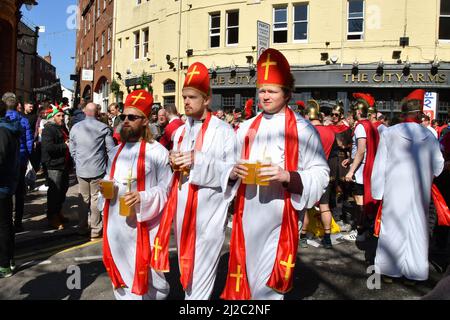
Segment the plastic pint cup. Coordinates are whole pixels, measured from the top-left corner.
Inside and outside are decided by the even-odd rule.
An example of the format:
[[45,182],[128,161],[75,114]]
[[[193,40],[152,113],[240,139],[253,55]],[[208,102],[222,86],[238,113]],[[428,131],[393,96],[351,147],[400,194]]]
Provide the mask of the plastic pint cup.
[[119,199],[119,205],[120,203],[119,210],[119,214],[122,216],[130,216],[133,211],[133,207],[128,206],[125,202],[125,196],[120,196]]
[[100,183],[102,187],[103,191],[103,197],[106,199],[110,200],[114,198],[114,185],[113,181],[109,180],[101,180]]
[[270,182],[268,181],[261,181],[266,178],[268,177],[266,176],[260,175],[259,170],[261,168],[266,167],[270,167],[271,165],[271,161],[269,160],[265,160],[263,161],[258,161],[256,167],[256,184],[257,184],[261,186],[269,186]]
[[255,184],[256,182],[256,163],[251,163],[247,161],[246,161],[241,164],[246,167],[247,167],[248,171],[248,175],[242,180],[242,183],[247,184]]

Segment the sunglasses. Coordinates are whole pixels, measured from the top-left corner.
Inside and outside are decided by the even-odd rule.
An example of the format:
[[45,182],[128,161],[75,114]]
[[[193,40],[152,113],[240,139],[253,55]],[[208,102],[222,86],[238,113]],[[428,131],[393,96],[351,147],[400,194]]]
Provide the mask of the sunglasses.
[[335,116],[339,117],[341,115],[338,113],[332,113],[331,116]]
[[121,121],[125,121],[128,118],[129,121],[133,122],[137,120],[138,119],[144,119],[144,117],[142,116],[134,115],[130,114],[126,115],[127,114],[122,114],[120,115],[119,116],[119,117]]

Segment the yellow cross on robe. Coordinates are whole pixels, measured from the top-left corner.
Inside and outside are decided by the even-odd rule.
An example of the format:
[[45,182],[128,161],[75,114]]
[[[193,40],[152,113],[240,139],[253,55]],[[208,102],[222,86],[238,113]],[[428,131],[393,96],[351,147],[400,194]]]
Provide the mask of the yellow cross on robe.
[[285,280],[288,280],[290,276],[291,272],[291,269],[295,266],[295,262],[294,265],[292,259],[292,254],[289,254],[288,261],[280,261],[280,263],[281,265],[286,267]]
[[271,65],[277,65],[277,62],[273,61],[270,60],[270,54],[268,54],[267,57],[266,62],[262,63],[262,67],[265,67],[265,73],[264,80],[267,80],[268,78],[269,70]]
[[154,249],[155,254],[154,255],[154,260],[157,261],[158,259],[158,250],[162,250],[162,248],[159,244],[159,239],[158,236],[155,240]]
[[235,291],[238,292],[240,291],[240,279],[243,278],[243,274],[241,272],[241,267],[239,264],[237,267],[237,273],[231,273],[230,276],[236,278],[236,286]]

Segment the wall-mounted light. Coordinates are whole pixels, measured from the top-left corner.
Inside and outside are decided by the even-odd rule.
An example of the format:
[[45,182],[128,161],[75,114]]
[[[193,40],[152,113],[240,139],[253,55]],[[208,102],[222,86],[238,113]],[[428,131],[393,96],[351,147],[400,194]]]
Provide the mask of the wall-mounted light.
[[407,76],[408,75],[410,74],[410,70],[411,64],[408,58],[407,58],[404,63],[403,72],[403,74]]
[[437,55],[433,61],[432,60],[431,67],[432,65],[431,69],[431,73],[432,75],[436,75],[438,73],[438,69],[440,65],[439,60],[438,61]]
[[188,57],[194,56],[193,55],[193,49],[188,49],[186,52]]
[[384,61],[381,59],[378,63],[376,71],[377,75],[379,75],[383,74],[384,70]]
[[327,52],[324,52],[320,53],[321,57],[321,61],[327,61],[329,57],[329,54]]
[[355,58],[355,60],[352,65],[352,73],[353,75],[357,75],[359,71],[358,65],[359,67],[359,63]]

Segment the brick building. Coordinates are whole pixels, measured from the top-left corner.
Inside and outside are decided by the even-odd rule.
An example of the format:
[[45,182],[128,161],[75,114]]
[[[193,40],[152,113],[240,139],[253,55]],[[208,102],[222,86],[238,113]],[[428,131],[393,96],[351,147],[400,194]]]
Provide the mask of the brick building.
[[20,9],[23,4],[32,5],[37,5],[37,0],[1,0],[0,3],[0,80],[0,94],[9,91],[15,91],[16,85],[17,69],[17,41],[18,25],[21,16]]
[[76,84],[75,103],[77,103],[83,98],[101,105],[103,111],[106,111],[109,101],[111,77],[111,64],[113,28],[113,10],[114,8],[112,0],[78,0],[78,5],[81,16],[79,20],[80,26],[77,31],[76,48]]

